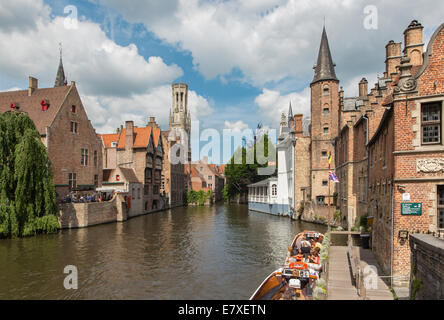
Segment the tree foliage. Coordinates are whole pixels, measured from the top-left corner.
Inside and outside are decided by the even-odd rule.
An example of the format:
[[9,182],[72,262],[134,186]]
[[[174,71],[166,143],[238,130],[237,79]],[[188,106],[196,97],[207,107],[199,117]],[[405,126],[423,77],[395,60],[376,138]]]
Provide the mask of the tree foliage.
[[0,114],[0,237],[17,237],[34,235],[38,233],[55,232],[59,226],[56,215],[56,196],[51,167],[46,148],[42,143],[38,132],[33,122],[27,115],[13,112]]
[[[239,147],[234,154],[225,168],[226,184],[224,188],[224,198],[228,200],[240,194],[244,194],[248,192],[248,184],[254,183],[270,177],[270,176],[258,175],[258,168],[264,168],[268,166],[268,159],[277,163],[276,159],[277,157],[275,148],[273,144],[269,139],[267,135],[263,135],[260,140],[249,149]],[[242,159],[240,164],[238,159]]]
[[212,203],[213,195],[212,191],[210,190],[209,189],[207,193],[202,190],[198,191],[191,190],[187,192],[186,200],[187,204],[192,204],[202,206],[204,206],[208,199],[210,205]]

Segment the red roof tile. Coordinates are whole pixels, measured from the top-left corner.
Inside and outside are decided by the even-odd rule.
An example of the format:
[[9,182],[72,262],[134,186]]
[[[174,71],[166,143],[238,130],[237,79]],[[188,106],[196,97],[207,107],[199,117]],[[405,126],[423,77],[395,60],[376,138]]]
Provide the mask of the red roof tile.
[[115,134],[103,134],[99,135],[101,138],[106,149],[112,147],[111,143],[113,142],[117,142],[119,137],[118,138],[118,133],[113,133]]
[[[151,133],[151,127],[147,126],[148,127],[134,127],[134,135],[133,148],[145,148],[148,146],[149,140]],[[118,148],[125,148],[126,142],[126,129],[122,129],[118,143]]]

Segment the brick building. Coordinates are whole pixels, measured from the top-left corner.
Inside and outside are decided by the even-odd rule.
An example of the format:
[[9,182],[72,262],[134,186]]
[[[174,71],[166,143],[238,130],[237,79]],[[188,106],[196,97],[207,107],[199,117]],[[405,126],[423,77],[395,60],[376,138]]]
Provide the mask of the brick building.
[[24,90],[4,92],[0,93],[0,112],[24,112],[32,119],[41,136],[41,140],[47,149],[53,170],[55,185],[58,199],[64,198],[70,190],[89,191],[102,184],[102,163],[101,142],[89,120],[74,81],[67,85],[61,57],[54,88],[38,88],[38,79],[29,76],[29,88]]
[[404,32],[404,46],[391,40],[386,46],[385,72],[379,79],[369,94],[365,78],[359,84],[359,97],[340,98],[340,121],[341,129],[335,141],[336,163],[337,174],[340,181],[338,193],[338,207],[347,214],[348,225],[352,226],[358,216],[367,214],[373,218],[372,233],[372,247],[385,273],[393,276],[393,284],[398,285],[405,285],[409,282],[410,267],[410,246],[405,234],[435,232],[444,228],[444,209],[440,209],[444,202],[444,148],[442,140],[442,119],[444,95],[444,73],[443,68],[444,46],[444,23],[435,31],[428,45],[427,51],[423,55],[422,25],[414,19]]
[[185,166],[186,174],[190,175],[190,186],[187,188],[194,191],[198,191],[202,190],[206,192],[210,190],[213,192],[213,196],[215,201],[223,200],[223,190],[225,183],[225,178],[222,172],[223,169],[219,169],[218,165],[212,164],[208,164],[208,159],[205,157],[203,160],[195,162],[191,162],[191,166]]
[[131,169],[137,179],[143,186],[143,204],[142,209],[144,213],[161,209],[167,206],[165,198],[161,193],[161,183],[162,165],[164,153],[160,129],[156,123],[154,117],[150,117],[148,124],[144,127],[135,127],[133,121],[126,121],[125,127],[121,126],[116,133],[99,135],[102,139],[103,153],[103,163],[104,169]]
[[164,192],[168,200],[168,203],[170,207],[184,206],[185,188],[185,164],[180,161],[176,163],[171,161],[171,151],[176,152],[176,157],[179,150],[172,147],[177,143],[180,143],[179,138],[174,136],[174,131],[162,131],[161,135],[162,137],[162,143],[164,147],[164,155],[162,167],[162,179],[161,192]]
[[[371,200],[369,208],[373,212],[375,223],[373,234],[373,243],[375,251],[381,261],[391,261],[391,269],[398,283],[407,282],[410,271],[410,249],[408,240],[400,236],[407,233],[435,232],[444,229],[444,161],[444,145],[442,137],[444,97],[444,23],[435,31],[427,47],[427,51],[423,55],[422,25],[414,20],[404,32],[404,50],[393,85],[393,93],[385,100],[386,111],[375,135],[369,143]],[[387,262],[386,270],[390,270]]]

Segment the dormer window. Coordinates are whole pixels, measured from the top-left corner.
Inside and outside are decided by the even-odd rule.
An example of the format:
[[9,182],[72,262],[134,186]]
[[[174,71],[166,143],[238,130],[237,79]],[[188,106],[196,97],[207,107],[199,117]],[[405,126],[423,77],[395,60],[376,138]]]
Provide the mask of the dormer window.
[[76,113],[76,106],[74,105],[72,105],[72,113]]
[[117,142],[113,141],[115,142],[111,142],[111,147],[117,147]]

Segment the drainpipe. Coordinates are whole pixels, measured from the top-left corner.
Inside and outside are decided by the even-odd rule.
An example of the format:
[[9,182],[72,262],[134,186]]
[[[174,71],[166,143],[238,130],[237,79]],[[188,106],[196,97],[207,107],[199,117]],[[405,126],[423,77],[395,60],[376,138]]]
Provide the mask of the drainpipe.
[[366,195],[367,203],[369,203],[368,198],[368,194],[369,178],[370,160],[368,147],[369,139],[369,120],[366,114],[362,117],[366,120],[366,140],[367,158],[367,172],[366,191]]
[[393,264],[394,244],[394,185],[392,180],[391,197],[392,197],[391,202],[392,202],[391,209],[392,228],[391,245],[391,256],[390,275],[390,283],[392,288],[393,286]]

